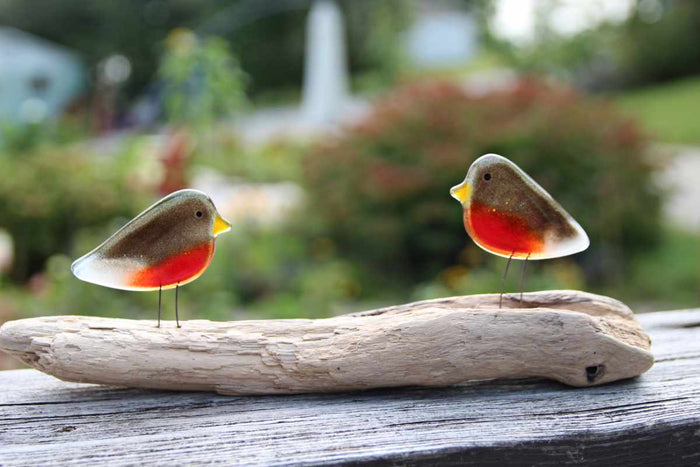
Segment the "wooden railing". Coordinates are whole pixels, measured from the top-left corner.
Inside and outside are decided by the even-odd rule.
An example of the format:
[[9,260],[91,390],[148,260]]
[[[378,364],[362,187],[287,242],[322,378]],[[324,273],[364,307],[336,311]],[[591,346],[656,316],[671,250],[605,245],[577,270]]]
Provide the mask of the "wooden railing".
[[572,388],[559,383],[533,379],[509,381],[476,382],[447,388],[423,388],[383,389],[347,393],[280,396],[224,396],[208,393],[183,393],[66,383],[34,370],[0,371],[0,465],[53,465],[73,462],[81,465],[206,464],[282,464],[375,463],[451,465],[632,465],[700,465],[700,309],[637,315],[651,339],[656,362],[652,369],[638,378],[585,388]]

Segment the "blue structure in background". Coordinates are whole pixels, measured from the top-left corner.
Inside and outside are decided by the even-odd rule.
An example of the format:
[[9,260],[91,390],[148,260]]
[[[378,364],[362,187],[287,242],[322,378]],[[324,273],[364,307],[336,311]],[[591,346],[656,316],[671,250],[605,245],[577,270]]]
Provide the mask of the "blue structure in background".
[[0,27],[0,103],[0,123],[37,123],[61,114],[69,103],[83,91],[86,81],[85,68],[77,54],[66,48],[13,28]]

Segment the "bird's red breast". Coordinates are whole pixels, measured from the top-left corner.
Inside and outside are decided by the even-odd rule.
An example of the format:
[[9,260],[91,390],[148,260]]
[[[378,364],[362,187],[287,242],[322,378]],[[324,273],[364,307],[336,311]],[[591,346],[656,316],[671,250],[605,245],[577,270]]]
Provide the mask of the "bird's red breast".
[[467,209],[463,209],[463,219],[465,227],[475,241],[487,250],[506,256],[525,257],[542,252],[544,248],[543,232],[530,229],[527,220],[516,213],[501,212],[483,203],[472,201]]
[[171,256],[156,264],[142,269],[134,273],[130,279],[130,286],[136,288],[152,288],[165,287],[177,284],[183,284],[195,279],[201,275],[210,263],[214,252],[214,241],[202,244],[178,254]]

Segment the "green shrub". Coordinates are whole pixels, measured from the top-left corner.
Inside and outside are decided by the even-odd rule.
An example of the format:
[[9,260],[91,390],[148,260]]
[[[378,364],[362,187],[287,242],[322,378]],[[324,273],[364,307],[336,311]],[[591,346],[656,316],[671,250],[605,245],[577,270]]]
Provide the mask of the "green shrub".
[[184,29],[175,29],[169,35],[167,41],[168,46],[160,61],[159,76],[162,81],[166,119],[170,124],[194,126],[201,132],[211,126],[217,119],[228,118],[247,103],[245,93],[247,77],[240,67],[237,58],[230,52],[228,44],[222,39],[214,37],[200,39],[191,31]]
[[324,220],[342,255],[364,264],[368,270],[380,274],[383,280],[422,282],[434,278],[437,273],[458,261],[472,267],[481,264],[485,258],[465,234],[459,205],[448,195],[449,188],[462,180],[472,160],[490,151],[509,157],[542,184],[582,224],[591,237],[592,247],[581,257],[589,279],[612,280],[620,274],[629,255],[654,243],[659,229],[659,195],[651,184],[652,167],[644,160],[646,142],[634,123],[620,116],[610,104],[569,90],[525,79],[509,90],[476,97],[452,83],[428,83],[407,86],[382,99],[362,122],[317,146],[305,160],[305,180],[313,210]]
[[75,142],[85,137],[86,128],[79,119],[73,116],[64,116],[56,120],[49,120],[38,123],[24,123],[4,121],[0,121],[0,150],[11,155],[19,155],[35,151],[42,146],[59,146]]
[[3,181],[0,185],[0,227],[5,229],[12,235],[15,247],[13,268],[10,276],[16,281],[21,282],[43,269],[45,261],[54,253],[70,253],[74,234],[81,228],[103,224],[119,216],[129,217],[135,213],[135,194],[127,186],[126,168],[119,165],[117,159],[91,157],[82,150],[75,147],[70,149],[46,148],[28,154],[13,156],[0,153],[0,171],[3,175]]

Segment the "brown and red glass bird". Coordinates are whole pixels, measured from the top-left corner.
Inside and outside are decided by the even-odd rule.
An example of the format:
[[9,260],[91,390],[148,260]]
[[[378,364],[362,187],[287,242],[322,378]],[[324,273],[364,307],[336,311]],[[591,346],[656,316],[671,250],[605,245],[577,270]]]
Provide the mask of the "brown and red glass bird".
[[176,300],[175,307],[177,326],[180,327],[177,306],[177,292],[179,287],[196,279],[204,272],[212,260],[216,235],[230,230],[231,224],[220,216],[210,198],[198,190],[186,189],[172,193],[154,204],[124,226],[95,249],[74,262],[71,267],[73,274],[81,280],[111,288],[136,291],[159,291],[158,327],[160,324],[161,293],[163,289],[176,288]]
[[535,181],[510,160],[495,154],[487,154],[473,162],[463,182],[451,188],[450,194],[461,203],[463,208],[463,220],[466,231],[478,246],[491,253],[508,259],[503,280],[506,276],[511,259],[538,260],[566,256],[585,250],[589,245],[589,239],[582,227]]

